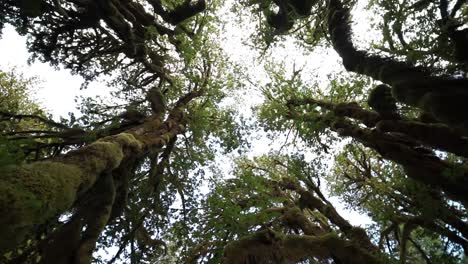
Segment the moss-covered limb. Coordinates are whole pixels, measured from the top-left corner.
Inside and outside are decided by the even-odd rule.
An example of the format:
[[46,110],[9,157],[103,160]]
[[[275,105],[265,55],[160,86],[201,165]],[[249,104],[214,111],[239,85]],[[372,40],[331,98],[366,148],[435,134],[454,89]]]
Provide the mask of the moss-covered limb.
[[351,39],[352,31],[350,24],[350,13],[348,8],[344,7],[340,0],[329,0],[328,26],[328,30],[331,36],[333,46],[342,59],[344,65],[347,70],[366,75],[375,79],[394,86],[395,85],[403,84],[402,89],[412,90],[412,85],[419,86],[414,89],[423,92],[433,91],[437,90],[462,91],[468,86],[468,79],[452,78],[445,76],[434,76],[431,71],[424,68],[416,67],[394,59],[371,55],[364,51],[356,49]]
[[372,89],[370,91],[367,99],[367,103],[371,109],[375,111],[381,115],[383,119],[390,119],[392,120],[401,118],[398,112],[398,108],[396,104],[396,100],[394,99],[392,95],[390,86],[383,84],[381,84],[376,86]]
[[315,246],[320,245],[321,247],[325,247],[329,249],[331,253],[337,257],[342,263],[353,264],[363,263],[376,264],[390,263],[392,262],[380,256],[377,256],[366,250],[361,247],[361,245],[354,243],[356,242],[349,241],[339,237],[334,233],[330,233],[325,235],[316,237],[312,236],[308,236],[290,235],[286,238],[291,241],[288,244],[290,248],[303,246],[304,251],[309,250]]
[[371,252],[378,254],[379,250],[371,241],[366,232],[362,228],[353,226],[336,211],[332,204],[327,201],[325,202],[314,196],[313,193],[307,190],[298,184],[294,181],[283,177],[283,181],[280,183],[282,187],[297,192],[300,196],[299,203],[303,206],[308,208],[312,210],[317,210],[321,213],[332,223],[338,227],[340,231],[344,233],[346,237],[352,240],[357,241],[362,247]]
[[333,110],[335,106],[335,103],[319,100],[312,98],[295,98],[287,101],[286,103],[288,107],[307,105],[314,105],[319,106],[325,109],[329,110]]
[[0,219],[0,252],[13,248],[24,239],[27,234],[32,231],[35,225],[38,225],[70,208],[75,200],[83,178],[87,178],[85,174],[77,165],[65,164],[58,162],[39,162],[15,167],[2,168],[0,175],[0,213],[2,216]]
[[124,119],[118,126],[110,126],[105,128],[88,131],[78,128],[69,128],[63,125],[58,127],[59,131],[37,130],[19,131],[3,134],[8,136],[8,140],[18,140],[34,138],[49,138],[53,140],[48,143],[42,142],[37,142],[31,150],[36,152],[44,149],[46,150],[54,148],[62,149],[67,146],[74,146],[88,144],[91,138],[94,141],[112,135],[116,135],[124,132],[132,128],[141,124],[144,120],[145,116],[138,112],[127,111],[120,115],[105,121],[103,123],[113,120]]
[[56,159],[15,166],[1,167],[0,180],[0,227],[0,252],[13,248],[20,242],[33,230],[34,226],[41,224],[69,209],[80,195],[90,189],[102,173],[116,168],[120,163],[125,155],[138,152],[142,145],[130,134],[121,134],[103,139]]
[[179,134],[185,131],[185,116],[181,119],[169,116],[169,118],[161,124],[160,120],[156,119],[146,122],[141,126],[131,130],[130,133],[134,134],[137,139],[142,142],[146,150],[154,148],[161,148],[168,144],[172,140]]
[[454,129],[442,124],[431,124],[414,121],[392,120],[385,120],[378,123],[377,127],[380,131],[389,132],[396,132],[403,133],[431,147],[445,151],[464,157],[468,157],[468,139],[459,133]]
[[431,187],[444,191],[450,198],[461,202],[467,204],[468,200],[466,194],[468,190],[468,169],[462,165],[451,164],[442,160],[435,156],[426,153],[422,153],[417,149],[400,144],[394,141],[389,141],[384,140],[380,141],[377,141],[376,150],[385,158],[394,161],[404,166],[407,176],[415,180],[423,183]]
[[[306,121],[303,116],[299,117],[295,116],[293,106],[299,106],[305,104],[312,104],[317,105],[334,112],[337,117],[348,117],[361,122],[369,127],[377,126],[378,130],[385,132],[399,132],[408,136],[417,141],[432,147],[453,153],[460,156],[468,157],[468,140],[464,137],[464,133],[458,129],[455,129],[443,124],[437,123],[426,123],[410,120],[395,120],[388,119],[384,120],[379,114],[373,111],[369,111],[364,109],[355,103],[345,103],[335,104],[313,99],[304,99],[300,100],[293,100],[287,103],[291,111],[290,117],[299,119]],[[323,118],[321,120],[326,122],[327,120]]]
[[[433,115],[438,120],[444,123],[457,128],[463,129],[464,133],[468,133],[468,113],[467,109],[468,93],[467,89],[468,83],[463,83],[459,86],[463,89],[461,91],[450,88],[459,88],[457,87],[452,87],[443,83],[439,86],[440,90],[429,91],[425,93],[419,98],[414,105]],[[406,102],[402,100],[407,98],[409,94],[413,92],[412,90],[405,90],[403,86],[401,90],[403,98],[399,101]],[[394,87],[393,91],[396,91],[397,86]],[[398,95],[394,93],[396,97]]]
[[[443,224],[438,223],[438,221],[434,221],[425,217],[400,216],[396,216],[392,218],[393,222],[397,224],[401,224],[405,226],[410,226],[412,229],[419,226],[428,231],[446,238],[455,244],[459,244],[463,248],[465,255],[468,255],[468,240],[457,232]],[[407,239],[411,241],[411,236],[408,236]],[[404,234],[402,234],[402,238],[400,240],[403,238]]]
[[198,0],[192,3],[192,1],[185,1],[181,4],[177,6],[172,10],[168,13],[167,19],[171,24],[176,25],[185,20],[196,15],[197,14],[205,10],[206,6],[206,4],[205,0]]
[[377,113],[373,111],[366,110],[364,109],[356,103],[338,103],[333,110],[333,111],[336,116],[345,117],[349,117],[353,119],[358,120],[368,127],[373,127],[378,121],[383,118]]
[[[432,230],[432,231],[441,235],[441,236],[452,237],[452,242],[457,243],[466,244],[466,240],[461,239],[457,239],[454,235],[461,238],[462,237],[468,238],[468,223],[465,221],[463,221],[463,215],[458,212],[453,210],[454,208],[447,207],[446,202],[443,197],[440,197],[440,195],[431,195],[430,205],[432,211],[426,215],[426,211],[423,211],[420,217],[415,218],[415,224],[423,224],[422,226],[428,230]],[[411,203],[417,208],[427,207],[427,201],[420,201],[415,199]],[[426,219],[433,219],[435,215],[436,220],[432,221],[429,221]],[[458,231],[462,236],[457,235]],[[425,218],[425,221],[420,221]],[[406,216],[400,216],[404,218]]]
[[[160,16],[166,21],[174,25],[176,25],[185,20],[201,12],[206,8],[206,4],[204,0],[201,0],[194,3],[191,1],[185,1],[181,4],[176,7],[172,10],[167,10],[162,4],[161,0],[149,0],[148,3],[152,6],[155,13]],[[123,3],[131,12],[141,16],[141,12],[135,12],[135,9],[140,6],[135,3],[129,2],[133,5],[128,4],[127,1],[123,1]]]
[[[283,214],[282,219],[288,226],[292,228],[299,227],[303,231],[305,235],[314,236],[319,236],[323,235],[332,231],[332,229],[327,226],[322,226],[316,225],[309,220],[298,207],[289,207],[284,210]],[[330,258],[336,263],[342,263],[339,259],[334,253],[330,252]]]
[[195,97],[201,95],[200,91],[190,93],[181,99],[166,121],[162,125],[159,117],[153,118],[151,117],[138,127],[130,129],[127,133],[121,133],[117,135],[103,138],[89,145],[52,160],[37,162],[31,164],[1,168],[0,181],[0,213],[5,216],[0,219],[0,252],[13,248],[27,236],[35,226],[43,223],[47,220],[60,214],[69,209],[80,196],[89,190],[104,172],[109,172],[117,168],[122,160],[139,155],[150,148],[156,146],[162,147],[179,133],[185,130],[185,120],[184,107]]
[[333,46],[343,60],[344,65],[347,70],[366,75],[391,85],[393,97],[399,101],[413,106],[421,108],[428,112],[433,114],[435,118],[447,124],[456,126],[466,129],[468,128],[468,116],[465,103],[468,99],[468,79],[447,77],[448,76],[436,76],[430,73],[430,71],[419,68],[388,58],[384,58],[368,54],[355,48],[351,40],[351,28],[349,24],[350,15],[348,9],[344,7],[340,0],[329,0],[329,9],[328,24]]
[[294,227],[299,226],[304,233],[304,234],[309,235],[322,235],[325,231],[320,227],[312,223],[302,212],[298,207],[290,207],[285,210],[282,217],[283,222],[284,222],[289,226]]
[[327,110],[332,111],[336,115],[342,117],[347,117],[361,121],[364,124],[369,127],[373,127],[381,118],[379,114],[373,111],[369,111],[364,109],[355,102],[347,103],[340,103],[336,104],[334,103],[321,100],[317,100],[312,98],[306,98],[302,99],[293,99],[288,101],[287,105],[290,110],[294,111],[293,107],[304,105],[314,105],[319,106]]
[[224,260],[224,264],[263,263],[296,263],[307,258],[330,259],[332,253],[343,263],[355,264],[353,263],[389,263],[387,261],[374,256],[360,248],[360,246],[339,238],[334,232],[319,236],[297,235],[286,235],[270,230],[263,230],[252,235],[230,243],[225,247]]
[[333,46],[342,59],[344,65],[347,70],[366,75],[389,84],[394,83],[397,77],[399,80],[414,79],[423,79],[428,76],[428,73],[421,69],[413,67],[402,62],[376,56],[372,56],[363,51],[357,50],[351,40],[352,30],[351,31],[349,9],[344,7],[340,0],[329,0],[328,26],[328,30],[331,36]]
[[417,142],[413,142],[409,139],[398,134],[383,133],[382,131],[365,129],[355,126],[344,120],[336,120],[331,129],[343,136],[350,136],[375,150],[384,158],[395,162],[402,165],[410,178],[432,187],[443,191],[452,199],[468,204],[468,198],[465,194],[468,193],[468,167],[461,165],[457,165],[448,163],[429,153],[420,151],[417,147]]
[[286,237],[282,234],[271,230],[264,230],[251,235],[240,239],[240,240],[229,243],[225,248],[224,253],[224,259],[223,263],[228,264],[261,263],[296,263],[306,257],[317,257],[323,259],[329,258],[330,254],[329,249],[323,246],[318,243],[305,252],[303,246],[297,245],[299,247],[291,248],[285,247],[285,242],[289,242],[287,246],[292,246],[293,243],[286,241]]
[[402,224],[410,226],[420,226],[427,230],[429,230],[435,233],[447,238],[454,243],[461,245],[464,250],[466,255],[468,250],[468,240],[459,235],[458,233],[440,225],[423,217],[398,216],[391,218],[394,223]]

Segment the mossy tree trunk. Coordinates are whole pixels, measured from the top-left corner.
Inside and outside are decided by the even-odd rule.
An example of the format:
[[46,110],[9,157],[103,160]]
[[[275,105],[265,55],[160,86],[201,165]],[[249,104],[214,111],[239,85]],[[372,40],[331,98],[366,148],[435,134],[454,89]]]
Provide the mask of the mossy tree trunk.
[[[274,222],[280,223],[281,229],[276,225],[271,228],[267,228],[227,244],[224,251],[224,263],[229,264],[254,263],[296,263],[310,259],[322,261],[332,260],[336,263],[371,263],[380,264],[392,262],[371,241],[364,229],[352,225],[338,213],[331,203],[327,201],[317,186],[307,186],[312,189],[303,188],[296,179],[285,176],[280,180],[266,180],[265,184],[273,189],[276,196],[291,200],[284,202],[284,207],[266,209],[269,212],[279,214]],[[285,234],[277,229],[284,230],[300,230],[302,234],[295,235]],[[325,220],[321,222],[313,218],[320,214]],[[291,199],[286,197],[296,197]]]
[[[76,263],[89,263],[91,254],[98,236],[117,209],[113,207],[115,199],[120,195],[116,191],[116,185],[115,180],[126,170],[132,166],[132,162],[152,148],[162,148],[179,134],[185,130],[186,117],[185,108],[190,101],[202,94],[202,90],[197,90],[181,98],[163,123],[160,115],[150,116],[140,125],[119,134],[99,139],[95,142],[56,158],[22,165],[13,165],[1,168],[0,181],[0,212],[3,217],[0,220],[0,253],[13,248],[34,232],[37,227],[75,207],[76,211],[69,222],[57,230],[47,243],[59,247],[55,249],[45,244],[41,247],[55,251],[44,256],[48,263],[58,263],[63,260],[69,261],[72,257]],[[79,232],[86,227],[83,233]]]
[[[366,110],[354,103],[333,104],[311,99],[288,103],[289,109],[288,118],[308,122],[322,122],[332,130],[345,137],[351,137],[376,151],[384,158],[402,165],[410,178],[437,189],[443,190],[451,199],[467,204],[468,200],[466,196],[468,183],[467,179],[468,167],[447,162],[434,155],[431,151],[425,152],[420,149],[421,145],[434,149],[439,149],[452,152],[456,154],[465,154],[464,147],[467,143],[466,138],[449,127],[441,124],[426,124],[413,120],[384,120],[375,112]],[[317,105],[333,112],[333,116],[320,113],[310,114],[304,114],[295,107],[308,104]],[[449,138],[442,138],[441,135],[450,136]],[[364,128],[361,124],[368,126],[368,128]],[[454,142],[460,144],[455,146]]]

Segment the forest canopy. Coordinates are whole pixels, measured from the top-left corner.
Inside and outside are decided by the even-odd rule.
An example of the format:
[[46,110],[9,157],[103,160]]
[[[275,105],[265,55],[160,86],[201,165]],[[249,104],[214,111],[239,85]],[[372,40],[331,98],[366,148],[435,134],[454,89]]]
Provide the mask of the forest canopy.
[[[82,96],[77,102],[78,113],[56,118],[34,98],[38,81],[14,69],[0,69],[0,263],[224,263],[228,264],[297,263],[402,263],[468,263],[468,108],[468,3],[463,0],[371,0],[243,0],[239,1],[203,0],[5,0],[0,2],[0,29],[11,26],[25,38],[31,61],[41,61],[83,77],[83,90],[98,81],[103,83],[107,98]],[[241,31],[250,35],[242,46],[233,46],[225,36]],[[364,22],[367,36],[356,33]],[[350,212],[362,219],[351,219]]]

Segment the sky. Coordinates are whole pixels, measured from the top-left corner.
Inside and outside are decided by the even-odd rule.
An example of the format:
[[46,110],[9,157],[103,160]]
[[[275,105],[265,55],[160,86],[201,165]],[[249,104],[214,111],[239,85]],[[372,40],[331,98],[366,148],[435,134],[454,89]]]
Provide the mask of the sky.
[[[12,27],[7,25],[4,29],[0,41],[0,69],[6,70],[14,66],[28,77],[37,76],[43,81],[37,91],[36,98],[57,120],[59,116],[67,116],[69,112],[77,113],[75,97],[79,95],[90,96],[105,96],[110,91],[98,83],[93,83],[85,90],[79,90],[83,80],[80,76],[71,75],[69,70],[57,70],[45,63],[37,62],[28,65],[29,55],[27,51],[25,37],[19,36]],[[235,23],[234,14],[225,10],[221,17],[227,22],[222,38],[224,50],[233,61],[247,67],[247,73],[261,84],[267,82],[266,76],[262,69],[262,64],[257,60],[258,54],[245,45],[249,34],[248,30],[243,30]],[[293,64],[298,68],[304,68],[304,71],[310,74],[311,78],[323,78],[328,73],[343,67],[338,63],[339,58],[334,51],[323,51],[306,54],[295,45],[292,40],[276,48],[273,56],[275,60],[285,62],[287,70],[292,70]],[[343,205],[335,198],[330,198],[337,208],[352,224],[363,225],[371,223],[369,218],[358,213],[345,210]],[[268,141],[259,140],[254,142],[252,156],[267,153],[272,147]],[[369,33],[369,24],[362,19],[354,26],[356,35],[360,38]],[[256,96],[246,95],[247,105],[251,106],[260,103],[262,99],[257,92]]]
[[[311,82],[317,81],[317,78],[322,79],[324,83],[328,83],[327,76],[330,72],[344,70],[344,68],[340,62],[341,60],[337,53],[331,49],[317,49],[313,52],[304,52],[304,49],[297,46],[294,40],[290,39],[275,47],[269,58],[279,62],[285,63],[285,67],[288,72],[292,72],[294,66],[298,69],[303,69],[302,77]],[[246,25],[237,25],[235,14],[226,8],[221,16],[226,24],[223,36],[223,47],[230,59],[247,67],[247,71],[252,78],[258,81],[260,85],[264,84],[269,81],[263,69],[263,61],[258,60],[259,53],[254,51],[247,45],[249,36],[253,29],[253,23]],[[353,13],[358,17],[353,23],[354,37],[362,42],[367,42],[375,38],[375,33],[371,29],[371,25],[369,22],[371,15],[364,10],[367,1],[359,1]],[[335,197],[331,197],[330,200],[341,214],[354,225],[364,226],[372,223],[370,218],[357,212],[345,209],[344,204]],[[262,139],[253,142],[250,157],[263,154],[274,149],[278,150],[284,141],[281,137],[275,141],[272,146],[269,141]],[[263,99],[248,99],[250,95],[243,101],[251,105],[261,103]],[[310,160],[317,156],[313,153],[306,153],[306,159]]]
[[106,89],[97,84],[92,85],[86,90],[80,90],[80,87],[83,82],[83,78],[75,75],[71,75],[69,70],[62,69],[57,71],[47,63],[35,62],[30,65],[28,63],[29,54],[26,47],[26,38],[17,34],[12,26],[6,25],[3,31],[0,41],[0,69],[7,70],[14,67],[28,77],[32,77],[37,76],[42,81],[37,90],[36,98],[56,119],[60,116],[67,116],[69,112],[77,112],[76,108],[77,104],[74,100],[77,95],[87,95],[91,96],[98,95],[106,95]]

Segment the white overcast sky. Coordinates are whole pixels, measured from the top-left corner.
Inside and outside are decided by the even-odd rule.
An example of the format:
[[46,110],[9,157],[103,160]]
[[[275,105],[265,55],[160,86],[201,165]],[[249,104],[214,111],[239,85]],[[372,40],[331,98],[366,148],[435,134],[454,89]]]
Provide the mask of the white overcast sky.
[[76,95],[89,95],[89,96],[106,93],[105,89],[95,87],[92,86],[88,89],[84,91],[79,89],[83,81],[81,77],[75,75],[71,75],[69,70],[63,70],[57,71],[48,64],[39,62],[28,65],[27,61],[29,57],[26,46],[26,38],[18,35],[12,26],[6,25],[3,31],[0,41],[0,69],[5,70],[15,67],[24,74],[29,77],[38,76],[42,82],[37,89],[36,97],[43,106],[56,118],[59,116],[67,116],[69,112],[76,112],[76,104],[74,101]]

